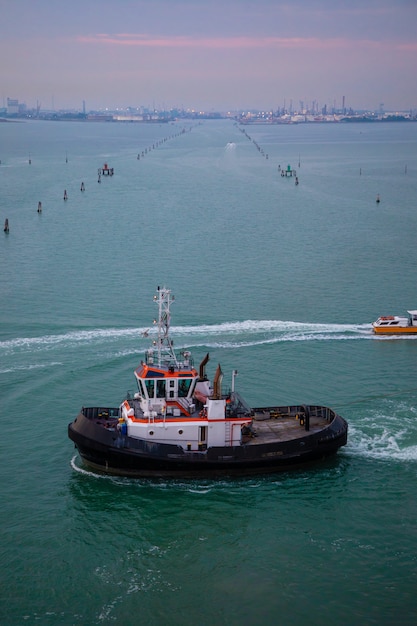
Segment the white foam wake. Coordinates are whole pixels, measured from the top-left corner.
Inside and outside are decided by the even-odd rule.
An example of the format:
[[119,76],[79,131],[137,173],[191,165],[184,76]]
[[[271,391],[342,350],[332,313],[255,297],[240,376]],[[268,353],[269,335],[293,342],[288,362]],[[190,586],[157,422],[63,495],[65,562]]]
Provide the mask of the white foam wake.
[[378,410],[359,422],[349,421],[349,434],[347,452],[353,456],[359,456],[380,460],[393,461],[391,460],[413,462],[417,461],[417,439],[416,410],[413,402],[396,401],[386,400],[384,410]]
[[[205,337],[211,339],[215,337],[224,338],[231,336],[239,337],[245,341],[251,336],[262,333],[264,337],[255,343],[267,343],[281,339],[289,341],[303,340],[348,339],[373,337],[370,325],[325,324],[305,323],[275,320],[247,320],[240,322],[227,322],[219,324],[188,326],[173,326],[170,331],[174,337],[188,338]],[[33,351],[49,349],[66,344],[94,344],[124,339],[145,340],[144,334],[151,336],[156,333],[156,329],[136,328],[121,329],[110,328],[104,329],[77,330],[62,334],[50,334],[37,337],[18,337],[0,342],[0,354],[8,354],[20,351]],[[276,334],[268,338],[267,334]]]

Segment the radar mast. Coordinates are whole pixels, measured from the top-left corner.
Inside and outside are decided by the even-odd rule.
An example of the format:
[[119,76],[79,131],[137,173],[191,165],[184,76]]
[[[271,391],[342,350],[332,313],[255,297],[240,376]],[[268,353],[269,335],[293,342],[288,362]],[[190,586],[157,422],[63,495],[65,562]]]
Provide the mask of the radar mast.
[[157,340],[154,341],[154,346],[157,351],[158,367],[161,367],[165,364],[172,365],[178,367],[178,361],[173,348],[173,342],[170,337],[169,332],[171,315],[170,314],[170,306],[175,300],[175,296],[172,295],[170,289],[157,287],[157,293],[154,297],[154,302],[158,303],[158,319],[153,321],[157,326]]

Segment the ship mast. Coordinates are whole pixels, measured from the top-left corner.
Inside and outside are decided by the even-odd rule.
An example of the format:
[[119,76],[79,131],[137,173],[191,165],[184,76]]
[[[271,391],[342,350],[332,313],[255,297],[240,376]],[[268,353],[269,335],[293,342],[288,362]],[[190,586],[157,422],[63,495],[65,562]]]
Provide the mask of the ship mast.
[[165,364],[179,366],[178,361],[173,348],[173,342],[169,336],[170,318],[171,320],[170,311],[171,303],[175,301],[175,296],[171,295],[171,290],[164,288],[157,287],[157,295],[154,296],[154,300],[158,305],[158,320],[154,320],[154,324],[156,324],[158,329],[157,339],[154,343],[154,347],[156,348],[158,357],[158,367],[162,367]]

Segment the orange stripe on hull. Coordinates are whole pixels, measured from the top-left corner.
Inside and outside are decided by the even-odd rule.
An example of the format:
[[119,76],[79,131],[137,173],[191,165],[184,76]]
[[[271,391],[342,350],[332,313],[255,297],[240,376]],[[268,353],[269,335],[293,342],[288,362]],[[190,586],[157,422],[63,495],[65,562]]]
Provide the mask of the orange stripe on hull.
[[377,334],[417,334],[417,327],[384,327],[382,328],[378,327],[374,327],[374,332]]

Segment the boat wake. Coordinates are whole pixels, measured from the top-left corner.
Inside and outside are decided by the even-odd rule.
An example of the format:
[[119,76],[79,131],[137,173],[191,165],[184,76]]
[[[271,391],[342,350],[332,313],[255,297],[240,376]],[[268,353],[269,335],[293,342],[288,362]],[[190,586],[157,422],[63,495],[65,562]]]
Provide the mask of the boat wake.
[[347,447],[343,450],[342,454],[355,457],[364,457],[384,461],[417,462],[417,435],[415,426],[417,411],[414,405],[402,402],[396,403],[387,400],[384,404],[385,408],[370,413],[369,418],[359,421],[349,420],[349,437]]
[[[223,338],[236,339],[235,343],[239,344],[243,337],[243,345],[247,345],[250,337],[261,336],[253,341],[254,345],[274,341],[296,341],[329,340],[374,338],[370,325],[325,324],[305,323],[275,320],[247,320],[242,322],[227,322],[219,324],[191,326],[172,326],[172,332],[178,337],[194,346],[197,339],[201,338],[204,345],[216,338]],[[109,328],[103,329],[79,330],[61,334],[32,337],[18,337],[0,342],[0,355],[6,355],[21,351],[34,353],[40,351],[53,350],[57,347],[76,345],[94,345],[127,339],[130,343],[133,338],[139,345],[139,351],[142,344],[146,345],[145,338],[156,333],[155,329],[137,328],[120,329]]]
[[[231,483],[236,483],[237,478],[225,478],[221,479],[203,478],[191,478],[186,480],[178,478],[172,478],[168,480],[160,478],[135,478],[119,476],[96,472],[81,465],[82,461],[77,453],[70,460],[70,467],[78,474],[83,476],[107,481],[120,486],[132,486],[136,488],[143,486],[147,488],[150,486],[162,491],[176,489],[180,491],[186,491],[190,493],[204,496],[214,490],[219,490],[226,489],[230,496]],[[250,487],[252,483],[254,487],[258,486],[259,482],[258,478],[251,478],[245,477],[245,485]]]
[[46,368],[49,367],[53,367],[62,366],[62,362],[57,362],[53,362],[45,363],[34,363],[18,365],[7,367],[0,368],[0,374],[4,374],[21,371],[27,371]]
[[[60,366],[64,362],[78,361],[81,355],[85,363],[112,360],[131,355],[141,355],[149,345],[149,338],[156,334],[156,328],[135,327],[137,328],[117,328],[77,330],[61,334],[51,334],[35,337],[18,337],[0,341],[0,361],[4,365],[0,370],[0,375],[25,370]],[[351,324],[315,323],[273,320],[247,320],[242,321],[171,327],[176,339],[176,348],[180,350],[197,348],[210,349],[239,349],[249,347],[291,342],[314,342],[370,340],[378,341],[417,340],[417,335],[405,337],[385,336],[375,336],[370,324]]]
[[54,349],[57,346],[79,343],[87,344],[96,343],[101,340],[113,339],[119,337],[133,337],[144,331],[144,329],[126,329],[122,330],[116,329],[94,329],[90,330],[71,331],[67,333],[55,335],[45,335],[38,337],[30,337],[16,338],[0,342],[0,353],[9,354],[22,350],[34,352],[42,350]]
[[99,478],[103,477],[107,479],[107,476],[102,476],[93,472],[89,470],[83,469],[83,468],[79,466],[80,459],[79,459],[78,455],[74,455],[71,460],[70,464],[72,469],[78,473],[81,474],[89,476],[93,476]]
[[80,465],[81,461],[80,457],[76,453],[71,459],[70,464],[71,468],[79,474],[86,476],[104,480],[114,482],[123,482],[125,479],[117,477],[107,474],[96,472],[95,473],[92,469],[88,469]]

